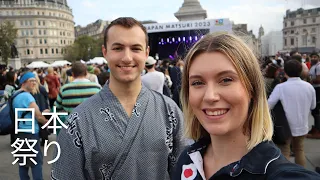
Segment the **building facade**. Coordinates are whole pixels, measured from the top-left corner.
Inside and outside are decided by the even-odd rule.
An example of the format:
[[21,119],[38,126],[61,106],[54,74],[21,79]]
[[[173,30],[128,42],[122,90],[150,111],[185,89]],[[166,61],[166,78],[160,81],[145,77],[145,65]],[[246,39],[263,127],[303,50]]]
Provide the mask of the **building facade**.
[[26,64],[33,61],[45,61],[49,63],[58,60],[62,60],[64,55],[66,46],[73,44],[75,38],[74,33],[74,24],[72,10],[68,5],[66,0],[0,0],[0,22],[9,21],[14,24],[16,29],[18,30],[17,34],[17,38],[15,42],[22,64]]
[[232,26],[232,30],[234,34],[243,40],[254,53],[256,56],[256,57],[260,58],[261,56],[260,43],[259,39],[255,36],[252,30],[248,31],[247,26],[247,24],[234,24],[233,22]]
[[262,52],[262,56],[264,57],[269,56],[275,56],[278,52],[283,50],[283,36],[282,31],[272,31],[267,34],[261,37],[261,43],[262,47],[261,48]]
[[103,38],[103,33],[105,29],[110,23],[109,21],[105,21],[100,19],[92,23],[87,25],[88,26],[83,27],[79,25],[75,27],[75,37],[77,38],[81,36],[85,35],[95,38],[93,39],[98,39]]
[[319,51],[320,47],[320,8],[309,9],[307,10],[301,8],[295,11],[287,10],[283,22],[283,46],[284,50],[297,50],[302,53],[309,53],[315,51]]

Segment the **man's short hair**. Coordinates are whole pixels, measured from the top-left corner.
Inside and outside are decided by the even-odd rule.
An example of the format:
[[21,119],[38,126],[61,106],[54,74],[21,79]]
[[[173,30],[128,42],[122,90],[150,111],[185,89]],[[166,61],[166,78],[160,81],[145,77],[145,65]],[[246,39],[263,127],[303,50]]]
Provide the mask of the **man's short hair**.
[[87,69],[86,65],[81,63],[82,62],[76,62],[72,64],[72,68],[71,69],[72,73],[75,78],[77,77],[86,76],[87,74]]
[[107,46],[108,36],[108,32],[110,28],[117,25],[128,29],[133,28],[135,26],[136,26],[140,27],[145,34],[146,38],[146,47],[148,47],[148,36],[146,28],[138,21],[135,19],[131,17],[121,17],[112,21],[105,30],[104,35],[104,43],[105,49]]
[[302,64],[296,60],[290,60],[286,62],[284,66],[284,70],[286,74],[290,77],[300,77],[302,72]]
[[316,52],[312,52],[310,55],[310,57],[315,56],[317,56],[319,59],[319,54]]
[[298,55],[294,55],[290,58],[293,60],[296,60],[300,62],[301,64],[302,62],[302,56]]
[[292,50],[290,53],[290,57],[291,57],[297,53],[299,52],[296,50]]

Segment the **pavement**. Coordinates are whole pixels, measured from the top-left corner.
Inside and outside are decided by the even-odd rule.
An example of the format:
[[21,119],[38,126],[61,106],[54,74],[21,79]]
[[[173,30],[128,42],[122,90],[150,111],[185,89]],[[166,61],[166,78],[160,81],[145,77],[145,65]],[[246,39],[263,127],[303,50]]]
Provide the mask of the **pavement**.
[[[12,163],[15,159],[13,157],[11,153],[14,149],[10,147],[10,137],[9,135],[7,136],[0,136],[0,180],[19,180],[18,165],[12,165]],[[306,163],[306,169],[313,171],[314,171],[316,166],[320,166],[320,140],[309,139],[305,139],[305,153],[307,162]],[[51,165],[47,165],[49,164],[47,162],[52,160],[53,158],[53,153],[54,145],[48,149],[48,156],[44,157],[43,162],[43,174],[44,180],[50,180]],[[50,141],[55,141],[56,137],[56,136],[52,134],[52,135],[48,136]],[[309,125],[311,126],[313,121],[313,117],[309,117]],[[294,159],[292,156],[290,160],[290,161],[294,163]],[[43,146],[42,148],[42,152],[44,155]],[[29,171],[29,175],[31,176],[31,171]]]

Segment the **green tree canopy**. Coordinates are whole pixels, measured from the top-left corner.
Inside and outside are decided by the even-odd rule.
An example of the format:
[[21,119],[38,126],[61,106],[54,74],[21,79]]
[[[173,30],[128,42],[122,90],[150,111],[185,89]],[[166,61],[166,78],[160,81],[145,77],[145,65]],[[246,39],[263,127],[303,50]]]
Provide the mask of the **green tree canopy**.
[[0,24],[0,52],[3,63],[4,61],[7,65],[8,64],[8,60],[10,57],[11,51],[11,47],[14,43],[15,40],[17,36],[17,29],[13,26],[15,25],[9,22],[10,21],[6,21]]
[[84,35],[86,36],[81,36],[75,40],[74,44],[70,46],[66,47],[66,54],[64,55],[64,59],[71,61],[76,61],[81,59],[85,61],[87,61],[96,57],[102,56],[101,47],[103,40],[97,40],[89,36]]

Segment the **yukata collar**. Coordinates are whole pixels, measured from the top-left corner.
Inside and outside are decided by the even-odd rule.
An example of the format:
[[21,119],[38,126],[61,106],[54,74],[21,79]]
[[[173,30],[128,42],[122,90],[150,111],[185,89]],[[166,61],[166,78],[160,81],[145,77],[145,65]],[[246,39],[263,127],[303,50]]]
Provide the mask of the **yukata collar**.
[[[269,141],[265,141],[260,143],[244,156],[242,157],[240,161],[231,163],[235,165],[231,168],[230,172],[230,176],[234,177],[239,176],[242,172],[244,170],[252,174],[266,174],[266,171],[269,164],[280,157],[281,153],[279,149],[275,146],[273,142]],[[187,153],[189,155],[198,151],[200,152],[202,156],[203,156],[208,146],[211,142],[210,137],[206,137],[201,139],[192,145],[190,147]]]

